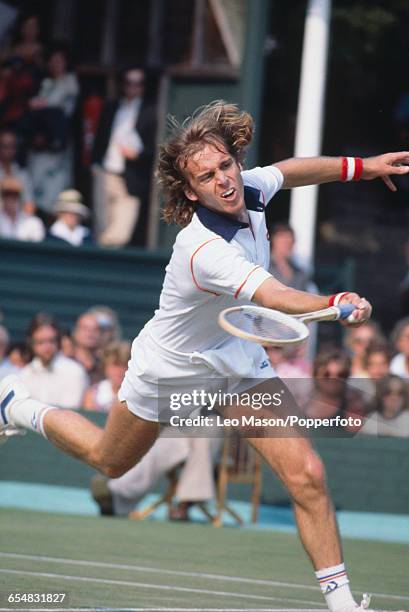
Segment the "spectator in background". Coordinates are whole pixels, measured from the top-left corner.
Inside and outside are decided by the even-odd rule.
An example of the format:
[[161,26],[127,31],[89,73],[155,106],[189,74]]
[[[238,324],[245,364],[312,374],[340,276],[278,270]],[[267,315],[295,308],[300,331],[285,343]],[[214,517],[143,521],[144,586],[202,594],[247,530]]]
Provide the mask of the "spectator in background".
[[33,146],[38,149],[47,149],[55,152],[65,149],[67,145],[69,121],[74,111],[79,91],[79,84],[75,74],[68,71],[69,59],[65,45],[57,45],[49,52],[47,60],[47,68],[48,76],[43,79],[38,94],[30,100],[29,105],[31,111],[30,116],[33,135]]
[[277,223],[270,231],[271,254],[269,272],[278,280],[286,285],[298,290],[307,291],[311,291],[311,281],[309,275],[295,261],[294,256],[295,236],[294,231],[291,226],[285,223]]
[[305,358],[306,344],[299,346],[264,346],[271,365],[277,374],[286,384],[298,405],[302,405],[305,395],[311,391],[311,380],[312,368],[310,363]]
[[43,45],[40,39],[40,26],[38,16],[34,15],[28,15],[22,17],[17,24],[14,42],[10,48],[5,50],[2,55],[2,75],[5,82],[5,86],[2,92],[1,111],[1,124],[20,131],[28,108],[29,99],[37,92],[41,77],[43,60]]
[[391,350],[387,344],[375,341],[372,341],[366,349],[363,359],[363,364],[370,379],[377,380],[383,378],[389,374],[391,359]]
[[73,189],[60,192],[53,211],[58,219],[52,224],[47,233],[47,238],[70,244],[72,246],[80,246],[84,244],[92,244],[90,230],[80,222],[88,218],[90,210],[82,203],[82,196],[80,192]]
[[101,342],[101,334],[97,319],[94,315],[84,313],[78,317],[73,333],[74,347],[74,356],[75,360],[82,364],[88,374],[91,385],[97,383],[104,379],[100,356]]
[[61,335],[61,350],[62,354],[74,360],[75,356],[75,351],[74,342],[70,330],[62,330]]
[[[316,418],[333,418],[337,416],[343,418],[354,417],[352,418],[363,417],[367,411],[367,407],[361,392],[348,386],[347,382],[351,371],[351,360],[344,351],[335,348],[322,351],[317,356],[314,362],[313,377],[313,389],[309,395],[304,398],[303,412],[309,417]],[[347,427],[345,431],[352,432],[357,431],[360,427],[351,425]]]
[[401,437],[409,437],[409,392],[407,383],[401,378],[395,375],[391,374],[377,381],[375,398],[373,406],[374,411],[370,413],[364,425],[360,431],[361,434]]
[[17,372],[19,368],[14,365],[10,359],[7,354],[9,346],[9,335],[7,330],[4,326],[0,325],[0,380],[9,375]]
[[376,340],[372,340],[366,349],[363,356],[362,363],[366,373],[366,377],[363,376],[358,378],[352,377],[349,379],[354,388],[360,389],[363,393],[367,394],[367,401],[373,400],[376,388],[376,381],[383,378],[389,374],[391,358],[391,351],[388,345],[384,342],[380,342]]
[[103,348],[113,342],[120,340],[122,336],[122,333],[118,317],[115,311],[109,307],[104,305],[97,305],[88,309],[87,313],[96,317],[99,325],[101,336],[101,347]]
[[266,346],[264,347],[267,353],[270,363],[280,378],[302,378],[310,376],[312,372],[311,364],[304,358],[305,345],[297,346],[289,346]]
[[88,379],[85,369],[77,362],[64,356],[60,351],[60,330],[54,318],[44,313],[39,313],[34,318],[29,326],[28,337],[34,357],[30,363],[20,371],[20,377],[28,389],[32,397],[47,404],[51,403],[61,408],[81,409],[83,395],[88,385]]
[[17,146],[17,139],[15,133],[7,128],[0,131],[0,182],[7,176],[11,176],[15,178],[21,183],[22,189],[22,201],[24,213],[32,214],[35,212],[35,208],[33,195],[31,181],[26,171],[20,167],[16,160]]
[[391,339],[394,347],[399,353],[393,357],[390,366],[390,372],[403,378],[409,378],[409,317],[406,317],[397,322],[392,332]]
[[27,130],[31,140],[32,146],[28,156],[28,168],[33,184],[35,198],[38,205],[45,213],[52,214],[54,204],[59,193],[70,187],[73,182],[72,171],[73,159],[73,152],[69,138],[71,117],[74,111],[79,91],[79,87],[76,75],[69,71],[67,49],[63,46],[55,46],[49,55],[47,64],[48,76],[43,80],[38,95],[30,101],[31,110],[27,123]]
[[371,341],[382,342],[386,342],[378,325],[375,321],[369,321],[358,327],[350,327],[346,329],[344,340],[344,345],[351,357],[351,376],[355,378],[364,377],[365,379],[368,375],[366,368],[363,362],[365,353]]
[[84,396],[83,407],[88,410],[103,412],[109,412],[113,404],[117,399],[117,395],[124,378],[127,368],[131,353],[131,347],[129,342],[121,341],[123,342],[112,342],[103,350],[102,357],[103,370],[105,378],[101,381],[88,388]]
[[18,21],[15,28],[14,39],[12,46],[4,52],[3,57],[17,57],[23,60],[28,64],[35,65],[38,69],[42,69],[44,49],[44,45],[41,41],[41,32],[39,18],[36,14],[25,14]]
[[20,369],[27,365],[31,361],[32,357],[32,353],[30,347],[24,342],[11,342],[7,352],[7,356],[9,360],[16,368]]
[[145,89],[145,72],[138,68],[130,68],[124,72],[122,85],[123,89],[122,99],[107,103],[103,109],[95,139],[92,157],[94,176],[94,211],[95,231],[99,245],[120,247],[128,244],[131,239],[133,231],[139,219],[142,224],[147,208],[154,154],[155,134],[155,114],[153,109],[147,105],[144,99]]
[[[309,273],[299,265],[296,260],[294,252],[295,244],[295,234],[293,229],[288,223],[278,223],[273,225],[269,232],[270,244],[270,261],[269,272],[278,280],[288,286],[298,290],[307,291],[315,293],[319,293],[318,288],[312,280]],[[315,356],[317,336],[317,324],[313,323],[310,326],[310,335],[307,343],[302,350],[304,354],[302,358],[299,355],[297,365],[310,374],[311,368],[310,363]]]
[[25,241],[40,242],[45,236],[45,229],[41,220],[34,215],[28,214],[22,210],[22,185],[16,178],[6,176],[0,183],[0,196],[1,200],[0,217],[0,237],[5,238]]

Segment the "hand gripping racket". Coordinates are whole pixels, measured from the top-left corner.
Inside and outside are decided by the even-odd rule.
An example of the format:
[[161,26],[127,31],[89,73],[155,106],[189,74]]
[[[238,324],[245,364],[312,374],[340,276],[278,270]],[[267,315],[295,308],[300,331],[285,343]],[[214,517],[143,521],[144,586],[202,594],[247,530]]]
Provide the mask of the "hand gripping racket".
[[334,306],[321,310],[303,314],[290,315],[274,310],[262,307],[250,305],[228,308],[219,313],[218,322],[221,327],[232,335],[264,345],[270,345],[277,346],[301,343],[309,337],[309,330],[306,324],[315,321],[324,321],[349,320],[353,323],[352,313],[357,307],[351,304]]

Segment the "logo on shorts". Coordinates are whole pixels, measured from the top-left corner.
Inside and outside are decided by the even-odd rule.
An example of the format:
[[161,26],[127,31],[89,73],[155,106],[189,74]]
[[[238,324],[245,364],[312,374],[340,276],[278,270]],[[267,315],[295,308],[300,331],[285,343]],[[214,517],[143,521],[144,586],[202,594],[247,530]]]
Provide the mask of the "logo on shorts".
[[261,369],[263,369],[269,366],[269,361],[267,360],[265,360],[261,363],[260,368]]

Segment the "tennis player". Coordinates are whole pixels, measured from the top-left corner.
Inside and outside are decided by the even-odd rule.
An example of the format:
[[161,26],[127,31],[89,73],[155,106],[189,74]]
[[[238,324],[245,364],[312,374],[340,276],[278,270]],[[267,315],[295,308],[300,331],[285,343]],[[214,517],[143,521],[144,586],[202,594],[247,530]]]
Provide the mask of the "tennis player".
[[[243,379],[274,379],[275,375],[261,346],[228,335],[217,324],[218,313],[228,306],[251,302],[288,313],[302,313],[322,309],[333,303],[353,303],[356,326],[367,321],[371,314],[371,305],[354,292],[332,296],[315,295],[288,288],[268,273],[270,251],[264,213],[265,207],[279,189],[336,181],[382,178],[391,190],[396,190],[390,176],[408,173],[408,152],[391,153],[365,159],[328,157],[289,159],[267,167],[243,170],[244,153],[253,136],[252,116],[233,105],[218,101],[199,110],[175,130],[169,140],[161,146],[158,170],[165,197],[164,218],[181,226],[166,273],[158,310],[134,341],[128,370],[119,393],[119,400],[110,413],[104,430],[77,413],[48,406],[31,399],[20,381],[14,375],[0,382],[0,421],[4,440],[23,429],[30,429],[38,432],[59,448],[111,477],[119,477],[140,460],[158,436],[162,411],[172,392],[181,390],[186,381],[206,380],[210,383],[224,377],[234,377],[239,391],[244,389]],[[310,558],[329,609],[334,612],[346,612],[368,608],[367,600],[358,606],[352,596],[343,559],[334,510],[327,490],[323,464],[306,438],[298,436],[255,438],[250,440],[286,486],[292,498],[301,540]]]

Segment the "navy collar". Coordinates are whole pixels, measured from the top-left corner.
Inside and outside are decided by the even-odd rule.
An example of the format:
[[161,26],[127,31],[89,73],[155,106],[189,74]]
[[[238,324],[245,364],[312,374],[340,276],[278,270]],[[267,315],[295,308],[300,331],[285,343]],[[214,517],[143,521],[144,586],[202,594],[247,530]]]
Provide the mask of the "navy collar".
[[[200,221],[205,227],[223,237],[226,241],[230,242],[233,238],[239,229],[249,228],[249,224],[239,221],[224,214],[212,210],[199,203],[196,208],[196,213]],[[246,186],[244,188],[244,195],[246,208],[253,211],[264,212],[264,206],[259,200],[260,194],[260,190]]]

